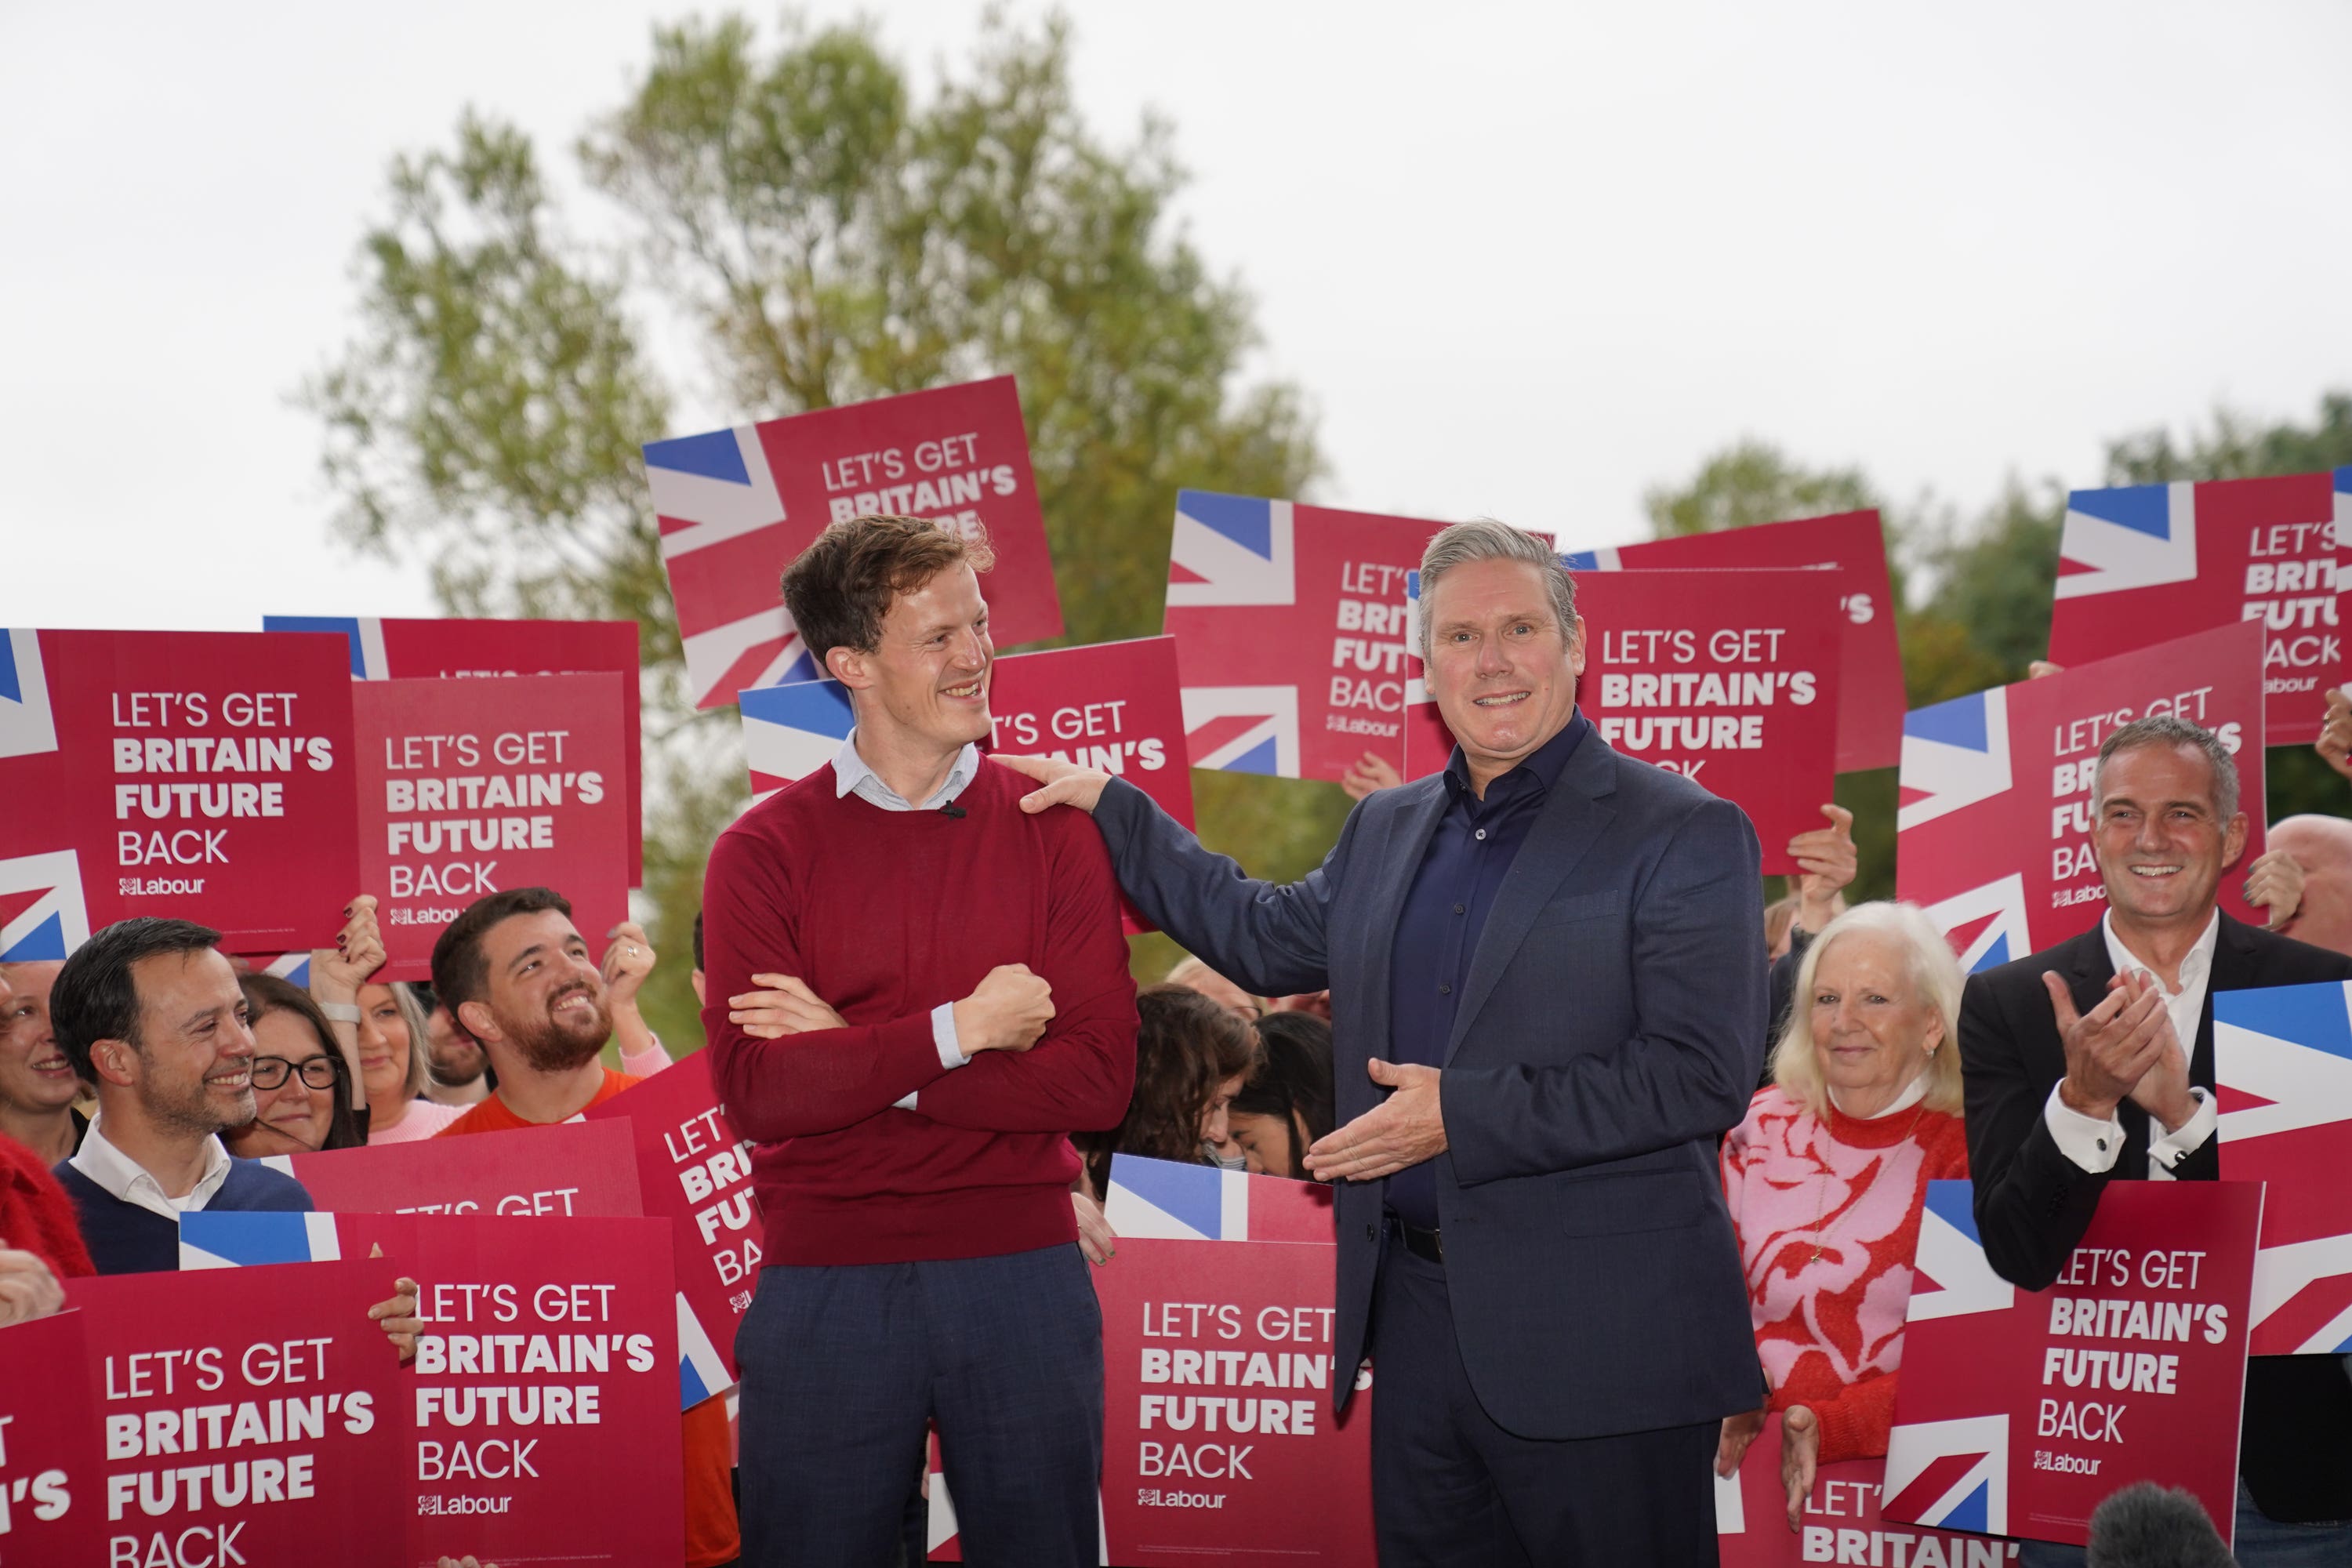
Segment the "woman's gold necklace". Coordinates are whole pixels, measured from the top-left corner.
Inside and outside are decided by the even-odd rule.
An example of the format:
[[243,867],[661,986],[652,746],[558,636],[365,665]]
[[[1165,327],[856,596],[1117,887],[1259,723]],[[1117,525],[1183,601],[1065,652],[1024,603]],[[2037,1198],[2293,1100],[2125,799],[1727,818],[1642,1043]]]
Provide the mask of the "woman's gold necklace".
[[[1818,1262],[1823,1255],[1827,1235],[1823,1227],[1831,1184],[1836,1177],[1835,1172],[1825,1170],[1821,1181],[1816,1219],[1812,1227],[1813,1247],[1806,1265],[1807,1268]],[[1914,1118],[1895,1143],[1906,1142],[1916,1131],[1927,1108],[1924,1100],[1915,1110]],[[1836,1142],[1824,1121],[1824,1135]],[[1833,1113],[1843,1114],[1836,1112],[1833,1100],[1831,1108]]]

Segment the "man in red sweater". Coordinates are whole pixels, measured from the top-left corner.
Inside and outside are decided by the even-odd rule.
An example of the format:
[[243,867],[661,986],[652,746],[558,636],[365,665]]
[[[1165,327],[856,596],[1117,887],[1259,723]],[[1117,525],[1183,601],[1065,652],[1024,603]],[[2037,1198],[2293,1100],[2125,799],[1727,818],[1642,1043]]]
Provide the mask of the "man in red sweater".
[[[992,647],[976,573],[990,564],[985,544],[923,519],[866,517],[832,524],[784,574],[783,599],[810,652],[850,693],[856,724],[834,761],[746,812],[715,845],[703,905],[713,1073],[736,1129],[756,1144],[754,1184],[765,1215],[765,1268],[736,1342],[742,1377],[740,1468],[745,1561],[856,1565],[892,1560],[904,1503],[923,1466],[926,1421],[936,1421],[966,1563],[1073,1566],[1097,1562],[1103,1405],[1100,1314],[1078,1247],[1070,1191],[1080,1166],[1066,1134],[1117,1125],[1132,1091],[1137,1018],[1112,871],[1099,837],[1076,811],[1021,812],[1025,780],[984,761]],[[724,1003],[767,972],[790,976],[792,1034],[755,1038]]]

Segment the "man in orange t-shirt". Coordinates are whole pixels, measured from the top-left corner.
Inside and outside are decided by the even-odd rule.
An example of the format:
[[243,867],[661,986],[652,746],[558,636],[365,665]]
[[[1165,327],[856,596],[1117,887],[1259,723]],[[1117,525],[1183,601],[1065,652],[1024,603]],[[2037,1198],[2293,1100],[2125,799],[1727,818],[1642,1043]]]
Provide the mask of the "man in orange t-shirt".
[[[434,988],[456,1026],[483,1046],[497,1074],[498,1089],[436,1135],[448,1137],[566,1121],[643,1080],[603,1067],[600,1056],[613,1031],[601,973],[572,921],[569,902],[545,888],[523,888],[488,895],[467,907],[436,941],[432,961]],[[730,1443],[725,1400],[710,1398],[685,1412],[682,1419],[687,1568],[721,1568],[740,1555],[740,1532],[730,1481]]]

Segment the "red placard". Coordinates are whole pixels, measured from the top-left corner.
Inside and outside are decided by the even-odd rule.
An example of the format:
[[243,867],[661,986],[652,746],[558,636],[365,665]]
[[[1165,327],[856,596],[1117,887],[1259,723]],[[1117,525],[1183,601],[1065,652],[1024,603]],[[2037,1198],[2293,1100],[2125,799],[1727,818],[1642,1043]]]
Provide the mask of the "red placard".
[[2240,1424],[2248,1353],[2248,1309],[2263,1192],[2258,1183],[2111,1182],[2065,1272],[2045,1291],[2017,1290],[1992,1272],[1975,1231],[1968,1182],[1929,1183],[1886,1466],[1882,1511],[1886,1520],[2082,1545],[2096,1504],[2138,1479],[2189,1489],[2226,1537],[2234,1517]]
[[691,685],[700,709],[730,704],[740,689],[817,678],[780,602],[780,574],[831,521],[867,513],[912,514],[986,531],[996,563],[983,581],[994,638],[1005,646],[1060,636],[1063,626],[1015,384],[1007,375],[646,445],[645,460]]
[[2061,542],[2051,637],[2051,659],[2069,667],[2141,649],[2200,630],[2249,620],[2262,626],[2267,707],[2265,730],[2270,745],[2305,744],[2316,739],[2324,717],[2326,691],[2344,680],[2339,573],[2347,559],[2339,542],[2333,478],[2321,474],[2082,490],[2071,493]]
[[1171,551],[1165,629],[1178,639],[1189,756],[1192,766],[1337,781],[1368,751],[1401,768],[1406,581],[1442,522],[1187,490],[1181,492]]
[[1802,1564],[1846,1563],[1903,1564],[1905,1568],[2000,1568],[2020,1556],[2018,1542],[1887,1521],[1881,1515],[1885,1459],[1857,1459],[1819,1466],[1797,1530],[1787,1524],[1785,1490],[1780,1477],[1782,1418],[1775,1413],[1751,1445],[1737,1476],[1717,1480],[1717,1512],[1721,1568],[1800,1568]]
[[87,1364],[87,1395],[102,1425],[105,1473],[93,1499],[110,1563],[243,1562],[262,1568],[313,1564],[341,1543],[399,1540],[409,1502],[404,1450],[407,1424],[395,1351],[366,1310],[387,1298],[399,1270],[379,1259],[188,1274],[163,1272],[76,1279],[67,1285],[96,1358]]
[[352,704],[340,646],[322,637],[290,634],[72,631],[15,631],[0,638],[0,958],[61,957],[92,930],[141,914],[176,916],[218,928],[230,952],[279,952],[330,942],[358,877]]
[[458,679],[608,672],[620,675],[629,829],[629,885],[638,886],[642,879],[642,816],[639,626],[632,621],[265,616],[265,630],[329,631],[348,638],[352,679],[364,680]]
[[2221,906],[2234,917],[2260,925],[2267,916],[2243,900],[2244,874],[2263,851],[2265,814],[2262,635],[2252,624],[2233,623],[2191,637],[1919,710],[1906,716],[1897,833],[1897,895],[1922,907],[1948,935],[1971,972],[2042,950],[2096,923],[2105,909],[2105,894],[2092,849],[2091,787],[2097,750],[2108,732],[2137,717],[2172,712],[2212,730],[2234,752],[2249,830],[2244,853],[2221,883]]
[[632,1136],[627,1127],[608,1122],[569,1123],[303,1154],[267,1157],[263,1162],[299,1180],[322,1212],[635,1217],[643,1215]]
[[679,1298],[686,1310],[680,1331],[700,1338],[684,1348],[683,1363],[703,1398],[720,1393],[740,1377],[734,1346],[740,1320],[751,1302],[761,1265],[761,1211],[751,1184],[751,1143],[740,1138],[728,1121],[710,1077],[709,1054],[706,1050],[688,1056],[655,1076],[584,1112],[590,1121],[614,1121],[629,1128],[635,1142],[640,1186],[647,1213],[670,1220]]
[[0,1329],[0,1568],[104,1562],[106,1490],[102,1477],[100,1421],[92,1407],[89,1363],[81,1312],[67,1311]]
[[443,929],[475,898],[509,887],[550,886],[572,902],[574,924],[594,943],[627,917],[628,763],[617,674],[574,674],[485,680],[403,679],[359,683],[352,688],[357,734],[362,889],[376,895],[388,959],[379,979],[429,980],[432,948]]
[[[1578,608],[1586,634],[1586,668],[1578,684],[1578,703],[1601,737],[1621,752],[1682,773],[1741,807],[1756,825],[1767,875],[1796,871],[1786,847],[1791,837],[1823,826],[1821,806],[1832,798],[1840,709],[1839,583],[1835,574],[1817,569],[1759,568],[1742,571],[1646,571],[1577,574]],[[1416,657],[1405,776],[1422,776],[1444,768],[1454,743],[1420,676]]]
[[1577,572],[1666,568],[1835,567],[1841,669],[1835,769],[1842,772],[1895,765],[1898,762],[1905,690],[1881,518],[1876,510],[1864,510],[1641,542],[1610,549],[1571,552],[1562,558]]

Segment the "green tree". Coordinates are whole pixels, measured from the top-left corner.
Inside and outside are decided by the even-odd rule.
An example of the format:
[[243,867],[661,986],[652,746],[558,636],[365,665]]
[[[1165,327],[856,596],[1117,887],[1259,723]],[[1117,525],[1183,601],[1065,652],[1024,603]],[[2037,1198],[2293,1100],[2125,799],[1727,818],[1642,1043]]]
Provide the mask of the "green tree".
[[[1255,331],[1253,304],[1234,279],[1216,274],[1175,226],[1169,205],[1183,182],[1165,124],[1148,121],[1130,145],[1105,142],[1074,108],[1069,30],[1058,17],[1028,31],[991,19],[966,65],[919,94],[867,26],[816,27],[789,16],[770,38],[733,16],[656,28],[649,63],[623,103],[587,130],[575,153],[621,244],[615,251],[572,236],[523,132],[469,111],[450,146],[394,163],[389,217],[361,246],[360,335],[307,390],[327,429],[325,469],[341,499],[337,531],[360,548],[429,558],[438,597],[454,613],[620,616],[638,621],[666,789],[648,827],[646,888],[656,943],[682,959],[709,841],[739,805],[744,785],[732,712],[692,714],[636,448],[672,428],[679,391],[646,345],[681,337],[700,354],[710,401],[730,419],[763,418],[1001,373],[1017,376],[1070,639],[1091,642],[1158,631],[1174,491],[1183,483],[1278,497],[1301,494],[1322,470],[1309,416],[1294,386],[1236,387]],[[1297,875],[1330,843],[1347,803],[1336,788],[1199,775],[1202,834],[1270,875]],[[698,1039],[681,963],[666,963],[648,989],[647,1013],[675,1047]]]

